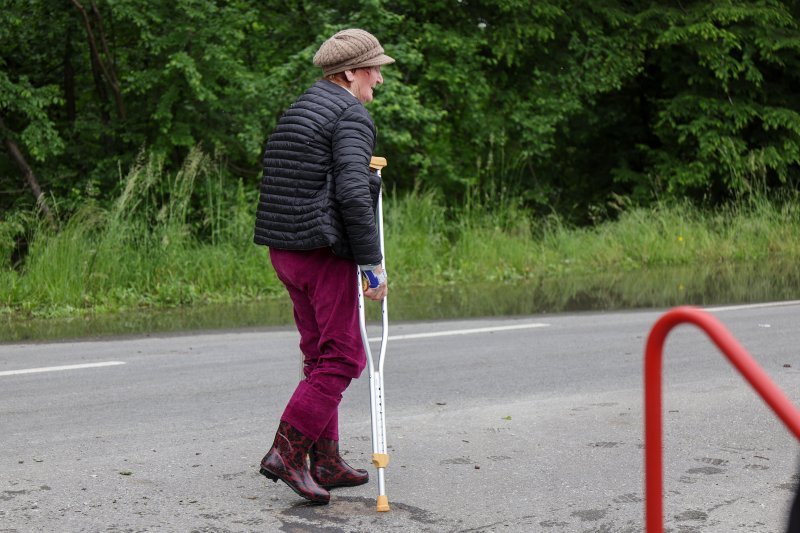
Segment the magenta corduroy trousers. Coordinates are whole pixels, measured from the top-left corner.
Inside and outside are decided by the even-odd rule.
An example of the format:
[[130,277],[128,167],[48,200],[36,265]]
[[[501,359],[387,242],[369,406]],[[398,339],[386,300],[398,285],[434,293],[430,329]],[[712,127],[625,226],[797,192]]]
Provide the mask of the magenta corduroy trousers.
[[338,440],[338,407],[344,392],[352,380],[360,376],[366,364],[366,357],[360,333],[358,313],[357,271],[355,262],[338,257],[328,248],[299,251],[270,248],[270,259],[277,275],[287,289],[293,303],[295,321],[300,335],[300,348],[304,358],[304,380],[300,381],[280,420],[286,422],[314,441],[320,438]]

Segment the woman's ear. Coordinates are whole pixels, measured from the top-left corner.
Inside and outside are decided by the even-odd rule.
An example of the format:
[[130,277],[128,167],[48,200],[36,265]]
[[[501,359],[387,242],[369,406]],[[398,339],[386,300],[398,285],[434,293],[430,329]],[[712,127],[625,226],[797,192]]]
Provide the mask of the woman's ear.
[[352,82],[355,80],[355,76],[352,70],[345,70],[344,73],[346,78],[348,82]]

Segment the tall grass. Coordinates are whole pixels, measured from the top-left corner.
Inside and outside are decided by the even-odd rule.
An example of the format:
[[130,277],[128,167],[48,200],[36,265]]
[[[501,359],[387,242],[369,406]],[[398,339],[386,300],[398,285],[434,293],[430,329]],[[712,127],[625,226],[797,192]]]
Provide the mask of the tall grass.
[[[234,188],[223,182],[223,174],[200,150],[194,150],[178,173],[169,174],[156,156],[143,157],[121,180],[120,194],[108,208],[90,202],[72,216],[57,233],[27,214],[13,214],[0,222],[0,250],[6,258],[14,236],[24,227],[29,231],[30,251],[20,271],[0,263],[0,306],[4,311],[49,315],[67,315],[90,310],[99,312],[146,306],[173,306],[212,302],[244,302],[284,293],[269,264],[265,248],[252,244],[254,210],[257,200],[257,189],[239,182]],[[474,195],[462,206],[450,206],[434,191],[415,191],[403,194],[387,193],[385,201],[387,268],[393,290],[449,284],[510,283],[556,276],[604,274],[666,266],[703,266],[771,258],[800,259],[800,209],[794,198],[767,200],[761,197],[727,208],[707,211],[682,203],[628,209],[615,220],[584,229],[566,225],[558,216],[536,217],[524,208],[517,196],[500,190]]]
[[[70,314],[83,309],[100,311],[145,306],[168,306],[253,299],[278,290],[278,283],[271,274],[265,252],[252,245],[252,209],[255,204],[254,192],[248,195],[240,181],[232,197],[227,197],[219,183],[220,177],[204,154],[195,149],[188,157],[182,169],[173,175],[166,174],[162,163],[155,155],[142,160],[124,177],[120,195],[108,209],[89,203],[75,213],[61,230],[54,234],[41,224],[34,232],[28,256],[21,272],[0,268],[0,304],[8,311],[26,311],[37,314]],[[198,196],[197,184],[203,184],[205,202],[193,207],[191,201]]]
[[795,198],[769,200],[760,197],[743,204],[712,210],[702,210],[688,203],[662,203],[646,208],[630,208],[617,219],[586,228],[569,227],[559,216],[534,217],[513,197],[485,198],[461,208],[446,209],[434,194],[412,194],[389,201],[389,213],[397,227],[387,231],[395,255],[389,259],[395,270],[393,274],[405,283],[420,284],[447,282],[510,282],[566,274],[586,274],[637,270],[667,266],[706,266],[732,262],[765,260],[769,258],[800,259],[800,209]]

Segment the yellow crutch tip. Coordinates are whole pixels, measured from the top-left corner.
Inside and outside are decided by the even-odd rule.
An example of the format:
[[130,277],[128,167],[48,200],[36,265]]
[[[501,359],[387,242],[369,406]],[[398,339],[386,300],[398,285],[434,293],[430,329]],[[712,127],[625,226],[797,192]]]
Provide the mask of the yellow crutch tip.
[[376,508],[378,512],[386,512],[390,511],[390,508],[388,500],[388,496],[384,495],[379,495],[377,499],[377,506]]

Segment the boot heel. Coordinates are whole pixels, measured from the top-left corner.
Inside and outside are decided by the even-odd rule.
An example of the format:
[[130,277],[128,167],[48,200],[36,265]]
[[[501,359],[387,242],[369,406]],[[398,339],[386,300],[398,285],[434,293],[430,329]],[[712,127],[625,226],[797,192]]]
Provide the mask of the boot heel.
[[266,477],[274,482],[277,482],[279,478],[275,475],[263,468],[260,468],[260,473]]

